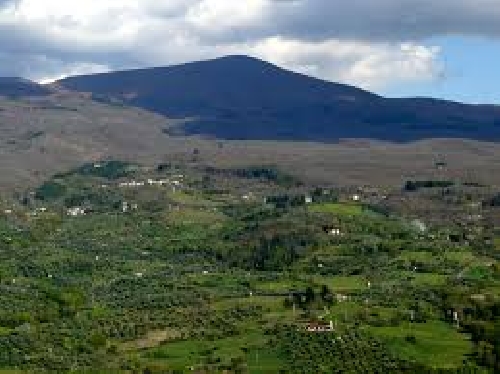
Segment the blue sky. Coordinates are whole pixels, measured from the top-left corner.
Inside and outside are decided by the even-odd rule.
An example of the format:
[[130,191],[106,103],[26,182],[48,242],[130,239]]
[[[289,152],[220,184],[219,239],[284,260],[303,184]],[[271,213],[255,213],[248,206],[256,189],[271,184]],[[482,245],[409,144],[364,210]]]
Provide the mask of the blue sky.
[[387,88],[380,90],[380,93],[392,96],[429,96],[467,102],[474,103],[483,103],[500,104],[500,40],[478,37],[456,37],[449,37],[435,38],[428,41],[429,45],[437,45],[441,47],[440,58],[444,65],[444,76],[427,82],[417,83],[409,83],[405,82],[392,85]]

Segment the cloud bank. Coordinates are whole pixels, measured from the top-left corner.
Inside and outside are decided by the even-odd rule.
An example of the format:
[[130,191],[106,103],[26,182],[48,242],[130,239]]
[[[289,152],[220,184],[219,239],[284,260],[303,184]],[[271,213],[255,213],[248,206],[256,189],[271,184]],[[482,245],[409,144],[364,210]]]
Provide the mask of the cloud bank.
[[9,76],[15,75],[42,81],[70,75],[128,68],[165,65],[232,54],[247,54],[265,59],[281,66],[323,78],[357,85],[370,89],[378,89],[396,83],[439,79],[445,73],[439,47],[428,43],[429,38],[450,35],[500,36],[500,3],[496,0],[244,0],[42,0],[0,0],[0,75]]

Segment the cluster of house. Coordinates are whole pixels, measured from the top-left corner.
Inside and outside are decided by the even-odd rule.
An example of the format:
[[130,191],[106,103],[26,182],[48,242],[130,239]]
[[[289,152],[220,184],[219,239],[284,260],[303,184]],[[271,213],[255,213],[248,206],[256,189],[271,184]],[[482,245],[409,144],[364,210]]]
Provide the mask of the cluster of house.
[[132,210],[137,210],[138,208],[138,204],[134,203],[132,203],[132,204],[125,201],[122,204],[122,212],[125,213],[126,213]]
[[[71,217],[75,217],[82,216],[86,215],[88,211],[84,208],[80,207],[72,207],[67,209],[66,214]],[[122,212],[125,213],[138,209],[138,204],[134,203],[131,203],[124,201],[121,208]]]
[[47,212],[47,208],[43,207],[39,207],[41,208],[37,208],[31,212],[28,213],[28,216],[32,217],[36,217],[40,214],[42,213],[46,213]]
[[122,182],[117,185],[121,188],[132,188],[143,187],[147,185],[150,186],[164,186],[169,185],[174,187],[182,187],[182,182],[178,179],[180,179],[184,176],[179,175],[177,179],[169,180],[171,179],[165,179],[159,180],[149,179],[146,181],[136,181],[134,180],[126,182]]
[[341,229],[339,228],[334,228],[330,230],[329,231],[328,233],[333,236],[341,236],[342,234]]
[[242,199],[248,201],[248,200],[252,200],[254,198],[254,194],[251,192],[242,196]]
[[137,187],[141,187],[145,186],[145,182],[129,181],[131,182],[120,182],[118,186],[122,188],[125,187],[133,187],[133,188]]
[[67,208],[67,215],[73,217],[82,216],[86,214],[86,212],[84,208],[78,207]]
[[344,234],[340,226],[334,225],[324,225],[323,227],[323,231],[328,234],[332,236],[343,236]]

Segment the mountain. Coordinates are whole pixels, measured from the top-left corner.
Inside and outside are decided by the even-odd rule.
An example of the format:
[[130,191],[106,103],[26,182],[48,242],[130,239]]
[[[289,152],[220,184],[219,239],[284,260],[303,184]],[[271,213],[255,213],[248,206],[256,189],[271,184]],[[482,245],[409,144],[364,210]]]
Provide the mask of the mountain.
[[13,77],[0,77],[0,96],[12,98],[28,97],[33,96],[45,96],[50,94],[51,90],[46,87],[25,79]]
[[500,140],[500,107],[489,105],[469,105],[441,100],[422,98],[395,99],[383,97],[351,86],[329,82],[285,70],[266,62],[246,56],[230,56],[217,59],[174,66],[124,71],[67,78],[56,83],[67,89],[92,93],[97,100],[117,100],[174,118],[190,118],[187,122],[170,131],[170,134],[200,134],[226,139],[261,139],[333,141],[343,138],[368,138],[392,141],[410,141],[428,138],[465,138],[479,140]]

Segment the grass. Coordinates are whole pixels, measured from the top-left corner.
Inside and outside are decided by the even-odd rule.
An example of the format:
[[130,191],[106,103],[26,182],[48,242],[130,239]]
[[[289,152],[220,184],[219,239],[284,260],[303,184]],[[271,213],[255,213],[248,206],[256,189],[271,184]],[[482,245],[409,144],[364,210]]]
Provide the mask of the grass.
[[422,286],[440,286],[446,284],[448,276],[443,274],[429,273],[420,273],[408,271],[401,271],[396,274],[403,279],[408,279],[413,285]]
[[270,282],[260,283],[256,286],[257,291],[266,292],[286,293],[292,290],[299,290],[307,288],[307,282],[302,281],[298,280],[292,280],[284,279]]
[[319,204],[313,205],[309,207],[310,211],[316,213],[328,213],[343,216],[356,216],[363,215],[364,211],[362,206],[358,204],[348,203],[327,203],[323,204]]
[[12,331],[12,329],[5,327],[0,326],[0,336],[5,335],[9,335]]
[[334,292],[353,292],[367,289],[368,285],[367,280],[362,276],[344,276],[326,277],[318,276],[314,278],[315,283],[319,285],[326,285]]
[[195,367],[208,362],[218,363],[216,364],[229,363],[233,359],[239,358],[249,362],[252,372],[263,372],[255,370],[272,370],[273,368],[281,366],[278,359],[266,348],[268,338],[259,332],[249,332],[233,337],[225,338],[213,341],[203,340],[187,340],[165,344],[159,347],[145,351],[141,357],[153,361],[158,364],[164,362],[170,369],[183,370],[190,367]]
[[475,255],[469,250],[464,250],[462,251],[444,252],[444,256],[446,260],[456,262],[464,266],[475,266],[484,265],[492,260],[484,257],[479,257]]
[[492,269],[488,267],[482,266],[476,266],[469,269],[465,273],[465,278],[467,278],[473,280],[486,280],[491,278],[493,274],[492,273]]
[[500,238],[495,238],[494,240],[494,244],[496,249],[500,250]]
[[169,194],[169,198],[173,200],[176,203],[183,205],[199,207],[215,207],[221,205],[205,198],[199,193],[192,193],[184,191],[177,191]]
[[275,350],[271,349],[255,349],[247,352],[247,357],[248,373],[252,374],[277,373],[284,367],[284,364],[278,356],[278,354]]
[[218,223],[223,222],[225,218],[222,214],[212,211],[197,209],[184,209],[177,211],[173,211],[168,214],[168,221],[173,223],[182,224],[205,224],[203,225]]
[[435,259],[432,253],[425,251],[403,251],[399,254],[398,259],[406,261],[412,261],[424,263],[430,263],[434,261],[435,261]]
[[[442,322],[436,321],[423,324],[408,324],[395,327],[365,327],[367,331],[386,342],[390,349],[398,356],[437,368],[450,368],[460,366],[466,355],[472,352],[472,343],[466,336],[461,334],[454,328]],[[413,343],[406,340],[407,336],[412,336],[416,339]]]

